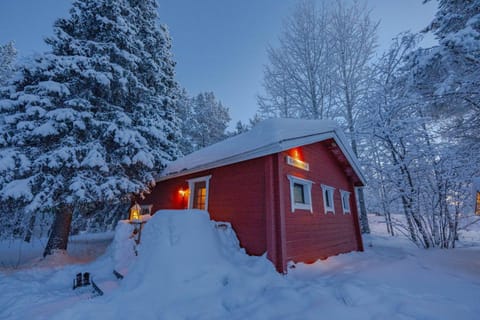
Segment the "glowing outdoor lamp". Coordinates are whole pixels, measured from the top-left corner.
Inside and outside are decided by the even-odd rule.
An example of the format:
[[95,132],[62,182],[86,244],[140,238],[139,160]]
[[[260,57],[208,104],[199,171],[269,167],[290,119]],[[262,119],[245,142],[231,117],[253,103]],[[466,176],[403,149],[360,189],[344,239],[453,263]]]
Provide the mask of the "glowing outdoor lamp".
[[179,191],[179,193],[182,198],[185,197],[185,196],[187,192],[185,189],[181,188]]
[[139,203],[135,203],[130,209],[130,214],[129,218],[130,222],[135,223],[141,223],[142,219],[141,214],[141,207],[137,204]]
[[298,168],[307,171],[309,171],[309,163],[303,161],[303,157],[301,152],[298,147],[293,149],[290,149],[286,158],[286,160],[287,164]]
[[180,188],[178,192],[181,197],[182,206],[185,208],[186,208],[186,197],[187,197],[189,193],[189,189],[186,189]]

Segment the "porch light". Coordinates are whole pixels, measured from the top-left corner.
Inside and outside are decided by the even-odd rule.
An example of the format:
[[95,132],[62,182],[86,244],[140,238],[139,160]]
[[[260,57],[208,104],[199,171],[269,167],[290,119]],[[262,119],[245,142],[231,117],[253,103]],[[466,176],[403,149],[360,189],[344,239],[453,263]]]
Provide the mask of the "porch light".
[[303,154],[299,148],[294,148],[289,150],[287,155],[286,158],[286,162],[287,164],[306,171],[309,171],[309,163],[305,162],[303,158]]
[[179,193],[181,197],[185,197],[185,196],[187,192],[187,190],[183,189],[182,187],[180,190],[179,188]]
[[141,222],[142,218],[141,215],[141,207],[137,204],[139,203],[135,203],[130,209],[130,214],[129,218],[130,222]]
[[187,203],[186,201],[189,195],[189,189],[180,188],[178,192],[181,198],[181,205],[183,208],[187,208]]
[[299,160],[300,160],[299,152],[298,149],[294,149],[293,152],[293,158]]

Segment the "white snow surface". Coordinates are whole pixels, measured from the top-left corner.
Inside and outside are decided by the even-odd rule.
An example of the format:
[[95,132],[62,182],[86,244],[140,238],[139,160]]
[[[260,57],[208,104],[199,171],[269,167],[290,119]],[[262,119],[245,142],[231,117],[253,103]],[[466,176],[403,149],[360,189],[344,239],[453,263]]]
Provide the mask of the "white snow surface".
[[3,199],[15,199],[15,200],[23,198],[29,200],[33,199],[33,195],[31,191],[31,178],[27,178],[25,179],[19,179],[8,183],[4,187],[0,192],[0,197]]
[[473,178],[473,187],[475,191],[480,192],[480,177],[477,177]]
[[179,174],[183,175],[251,159],[283,151],[298,146],[324,140],[330,138],[334,138],[345,153],[351,164],[361,179],[363,178],[360,167],[343,134],[335,121],[327,120],[314,120],[275,118],[262,121],[249,131],[224,140],[192,153],[168,164],[158,178],[160,180]]
[[[480,289],[480,230],[476,231],[476,240],[467,247],[450,250],[425,250],[414,247],[404,239],[385,236],[381,217],[373,217],[372,230],[378,234],[364,238],[366,251],[344,254],[311,264],[291,264],[288,275],[279,275],[266,258],[249,256],[240,248],[236,237],[229,225],[210,221],[208,213],[198,210],[158,211],[145,225],[142,234],[142,244],[137,247],[138,257],[134,252],[131,225],[121,222],[117,228],[114,240],[105,254],[93,262],[85,264],[63,264],[67,259],[56,258],[17,269],[0,268],[0,319],[10,320],[15,319],[361,319],[478,319],[480,308],[478,301]],[[72,281],[76,272],[91,272],[93,278],[105,292],[104,296],[92,298],[87,288],[72,290]],[[123,280],[116,280],[112,274],[114,267],[126,276]]]

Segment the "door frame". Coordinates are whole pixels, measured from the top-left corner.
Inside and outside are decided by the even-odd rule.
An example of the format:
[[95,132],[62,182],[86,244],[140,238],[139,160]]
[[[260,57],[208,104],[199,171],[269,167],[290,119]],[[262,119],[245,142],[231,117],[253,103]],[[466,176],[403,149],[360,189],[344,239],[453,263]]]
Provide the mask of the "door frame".
[[211,176],[212,175],[207,175],[209,176],[204,176],[186,180],[188,181],[189,188],[188,209],[194,209],[192,208],[194,201],[193,203],[193,198],[195,193],[194,186],[195,188],[195,183],[200,182],[205,182],[206,188],[205,209],[205,211],[208,211],[209,195],[209,183]]

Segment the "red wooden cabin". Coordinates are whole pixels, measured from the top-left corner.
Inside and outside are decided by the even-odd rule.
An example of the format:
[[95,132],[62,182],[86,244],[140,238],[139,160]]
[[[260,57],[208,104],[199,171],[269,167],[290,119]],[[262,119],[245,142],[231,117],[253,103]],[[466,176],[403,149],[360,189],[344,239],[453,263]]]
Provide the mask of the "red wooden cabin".
[[260,123],[251,130],[200,150],[171,163],[158,178],[156,186],[142,203],[153,205],[152,212],[162,209],[174,209],[197,208],[207,210],[213,220],[230,222],[238,237],[241,245],[250,255],[261,255],[266,253],[279,272],[286,272],[287,261],[308,263],[341,253],[363,249],[362,240],[359,227],[354,188],[364,186],[364,180],[358,164],[345,138],[333,121],[285,119],[271,119]]

